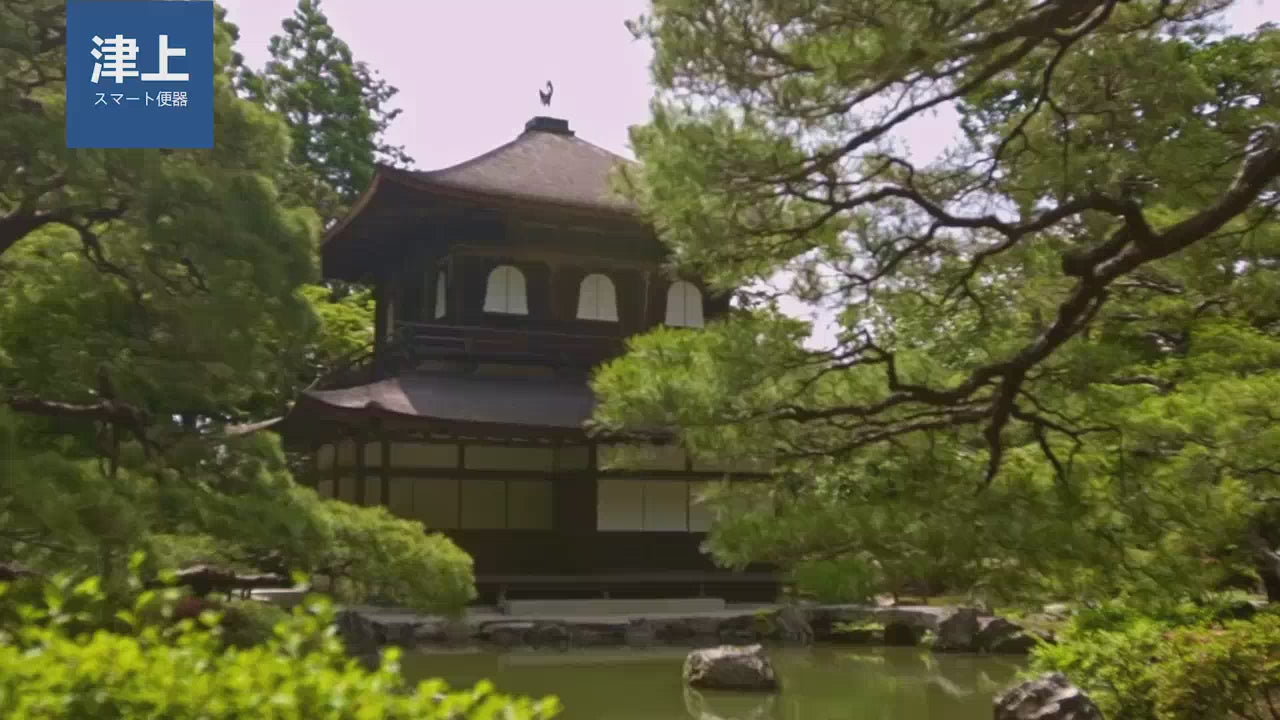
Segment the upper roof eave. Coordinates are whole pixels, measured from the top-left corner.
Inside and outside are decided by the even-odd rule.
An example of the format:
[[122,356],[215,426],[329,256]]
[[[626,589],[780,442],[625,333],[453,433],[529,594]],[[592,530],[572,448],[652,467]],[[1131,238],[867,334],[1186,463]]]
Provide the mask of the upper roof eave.
[[352,206],[345,216],[326,232],[321,242],[321,248],[327,248],[359,217],[374,199],[383,183],[389,182],[436,196],[469,201],[484,205],[516,209],[539,210],[568,213],[601,219],[629,222],[644,225],[649,225],[638,209],[604,205],[596,203],[577,203],[557,202],[531,195],[510,194],[487,192],[414,176],[405,171],[379,165],[370,185]]

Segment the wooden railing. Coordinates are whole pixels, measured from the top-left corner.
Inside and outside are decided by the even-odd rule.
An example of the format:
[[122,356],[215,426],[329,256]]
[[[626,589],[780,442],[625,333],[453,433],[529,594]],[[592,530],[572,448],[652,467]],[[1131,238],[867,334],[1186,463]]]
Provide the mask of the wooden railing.
[[589,368],[621,353],[624,346],[623,338],[616,335],[601,335],[531,329],[446,325],[412,322],[399,322],[396,327],[387,357],[393,365],[412,364],[431,359],[510,360]]

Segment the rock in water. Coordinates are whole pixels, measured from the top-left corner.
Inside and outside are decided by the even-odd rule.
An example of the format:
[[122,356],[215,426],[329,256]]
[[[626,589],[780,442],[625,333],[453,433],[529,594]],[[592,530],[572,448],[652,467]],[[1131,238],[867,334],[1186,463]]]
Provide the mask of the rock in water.
[[1002,654],[1026,654],[1038,644],[1036,638],[1022,627],[1003,618],[979,618],[979,631],[975,639],[977,649],[983,652]]
[[994,699],[994,720],[1103,720],[1103,716],[1091,699],[1059,673],[1050,673],[1028,681],[1007,690]]
[[957,608],[939,621],[935,631],[936,638],[933,644],[933,650],[943,652],[964,652],[974,650],[979,630],[979,618],[978,613],[975,609],[967,608]]
[[719,690],[745,690],[772,691],[780,688],[773,665],[760,644],[745,646],[726,645],[718,647],[694,650],[689,653],[683,667],[683,677],[686,685],[697,688]]

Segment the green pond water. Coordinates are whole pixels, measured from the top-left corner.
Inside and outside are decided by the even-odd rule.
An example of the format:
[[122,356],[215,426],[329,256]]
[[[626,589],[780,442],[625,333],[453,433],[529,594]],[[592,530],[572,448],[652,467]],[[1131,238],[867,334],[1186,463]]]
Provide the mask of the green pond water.
[[475,652],[406,655],[402,663],[406,675],[414,680],[440,676],[453,687],[468,687],[482,679],[491,679],[501,692],[536,696],[557,695],[563,706],[562,720],[673,720],[685,718],[700,720],[984,720],[991,718],[993,695],[1012,683],[1021,666],[1015,659],[986,656],[938,655],[912,648],[773,648],[770,653],[783,685],[778,694],[697,692],[683,688],[681,670],[686,649]]

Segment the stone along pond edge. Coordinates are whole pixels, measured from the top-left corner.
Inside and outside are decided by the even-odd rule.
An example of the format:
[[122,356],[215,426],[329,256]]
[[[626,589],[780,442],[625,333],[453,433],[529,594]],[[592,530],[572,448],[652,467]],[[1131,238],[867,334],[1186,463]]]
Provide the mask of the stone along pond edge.
[[905,646],[927,646],[935,651],[1023,655],[1041,642],[1053,642],[1052,633],[1026,628],[1010,620],[963,607],[836,605],[789,605],[759,609],[690,613],[660,613],[592,616],[507,616],[496,614],[478,614],[452,618],[377,608],[348,608],[337,615],[338,630],[352,655],[366,655],[386,646],[397,646],[407,650],[470,647],[569,649],[573,648],[738,645],[760,643],[788,645],[827,644]]

